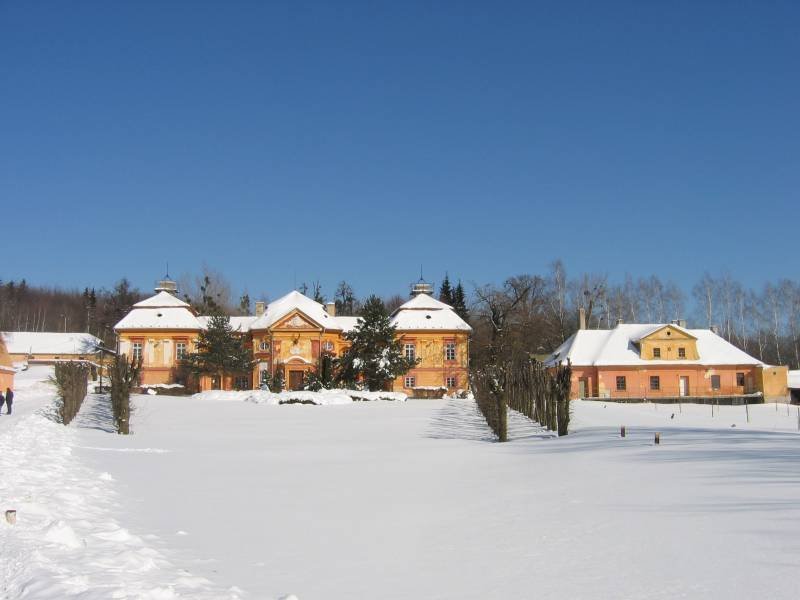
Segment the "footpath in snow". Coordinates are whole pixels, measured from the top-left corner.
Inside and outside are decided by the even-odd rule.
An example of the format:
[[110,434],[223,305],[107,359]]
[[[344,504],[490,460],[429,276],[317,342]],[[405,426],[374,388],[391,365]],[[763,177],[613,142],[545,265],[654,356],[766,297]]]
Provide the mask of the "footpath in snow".
[[[118,519],[123,516],[113,476],[86,467],[73,450],[80,444],[80,429],[56,424],[50,417],[53,388],[40,380],[48,375],[48,370],[35,367],[17,377],[17,398],[15,415],[0,415],[0,497],[2,511],[13,508],[17,511],[17,525],[0,524],[0,598],[62,599],[71,597],[86,599],[132,598],[146,600],[185,598],[240,599],[237,589],[218,589],[206,578],[196,576],[170,562],[154,536],[139,536],[126,529]],[[88,397],[88,409],[96,398]]]

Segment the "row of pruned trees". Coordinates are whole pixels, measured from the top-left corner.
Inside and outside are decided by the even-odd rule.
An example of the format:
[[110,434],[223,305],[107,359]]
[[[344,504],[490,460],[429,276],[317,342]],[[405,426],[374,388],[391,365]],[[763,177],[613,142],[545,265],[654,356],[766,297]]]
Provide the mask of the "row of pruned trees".
[[[93,367],[88,361],[64,361],[55,364],[52,379],[57,391],[56,418],[62,424],[69,425],[77,415],[88,392],[89,376]],[[128,360],[125,355],[115,355],[110,364],[106,365],[110,391],[109,399],[114,428],[120,434],[129,434],[131,410],[130,394],[132,389],[139,385],[142,365],[141,360]]]
[[527,355],[521,355],[508,360],[500,360],[473,371],[472,376],[473,391],[477,405],[489,426],[501,442],[507,441],[508,427],[508,409],[514,410],[561,436],[569,434],[570,402],[571,368],[568,364],[546,369],[543,363]]

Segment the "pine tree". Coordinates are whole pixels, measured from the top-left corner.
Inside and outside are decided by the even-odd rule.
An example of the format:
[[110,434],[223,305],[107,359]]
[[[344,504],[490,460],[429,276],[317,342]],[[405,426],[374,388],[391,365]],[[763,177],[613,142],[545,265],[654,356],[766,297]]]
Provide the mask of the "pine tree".
[[460,279],[453,293],[453,300],[452,305],[455,311],[463,320],[468,321],[469,317],[469,313],[467,308],[464,290]]
[[390,322],[390,318],[382,301],[373,294],[364,304],[361,316],[354,329],[343,336],[351,345],[336,362],[338,370],[337,380],[348,387],[354,387],[356,382],[360,381],[371,391],[378,391],[384,388],[387,383],[404,374],[416,364],[416,360],[407,359],[403,354],[402,345],[395,337],[395,329]]
[[447,273],[442,282],[440,287],[439,298],[440,301],[452,306],[454,301],[453,291]]
[[252,370],[254,361],[251,347],[240,335],[233,331],[229,317],[225,315],[218,314],[211,317],[207,329],[200,332],[195,352],[186,357],[186,364],[195,374],[209,374],[218,376],[222,387],[226,375],[248,373]]
[[279,393],[283,390],[285,386],[284,367],[282,363],[277,363],[274,376],[272,378],[270,386],[270,390],[275,393]]

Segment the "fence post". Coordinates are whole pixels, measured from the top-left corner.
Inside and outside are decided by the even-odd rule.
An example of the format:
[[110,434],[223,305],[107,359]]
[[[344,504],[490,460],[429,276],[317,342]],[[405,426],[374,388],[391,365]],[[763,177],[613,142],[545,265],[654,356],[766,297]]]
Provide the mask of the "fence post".
[[[620,431],[620,436],[621,438],[625,438],[626,436],[626,428],[625,426],[621,426]],[[800,419],[799,422],[800,424]]]
[[660,443],[660,432],[656,432],[655,434],[654,441],[655,445],[659,445]]
[[16,510],[10,509],[12,510],[6,510],[5,513],[5,518],[8,523],[12,525],[16,524]]

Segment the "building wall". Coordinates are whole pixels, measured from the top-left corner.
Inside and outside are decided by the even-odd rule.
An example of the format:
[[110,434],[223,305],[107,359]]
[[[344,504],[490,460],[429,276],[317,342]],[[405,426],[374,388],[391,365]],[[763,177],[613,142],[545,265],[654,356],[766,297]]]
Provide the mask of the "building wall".
[[763,393],[766,400],[785,400],[790,394],[788,386],[788,367],[783,366],[773,367],[758,368],[756,374],[757,384],[759,388]]
[[[260,371],[265,368],[273,378],[277,369],[283,369],[285,385],[300,381],[305,371],[317,369],[320,354],[328,346],[337,357],[350,345],[339,331],[325,331],[312,327],[284,327],[279,324],[271,330],[254,330],[247,334],[256,362],[248,382],[249,387],[257,388],[260,384]],[[414,343],[417,355],[423,359],[408,375],[414,377],[416,387],[438,387],[446,385],[448,376],[456,380],[451,389],[466,389],[468,385],[468,369],[469,335],[463,332],[424,331],[420,332],[403,332],[399,339],[404,343]],[[177,341],[187,342],[187,352],[194,352],[198,331],[119,331],[119,352],[131,357],[133,342],[142,342],[143,354],[142,384],[175,383],[178,372],[175,352]],[[201,391],[220,387],[213,377],[202,376],[197,383]],[[456,360],[445,360],[445,345],[449,342],[456,343]],[[393,383],[393,389],[412,393],[405,385],[405,377],[399,377]],[[222,389],[234,389],[236,381],[232,374],[222,382]],[[261,342],[267,342],[266,349],[261,349]]]
[[[620,366],[582,367],[573,367],[571,393],[573,398],[581,397],[581,380],[585,381],[584,388],[590,397],[627,398],[648,398],[688,396],[710,397],[729,395],[739,395],[761,391],[767,396],[786,389],[786,377],[780,373],[760,377],[760,368],[752,365],[708,367],[703,365],[688,365],[663,365],[624,367]],[[659,390],[651,389],[650,379],[653,375],[659,377]],[[625,377],[625,390],[617,390],[617,377]],[[687,387],[682,395],[680,377],[688,378]],[[713,384],[714,376],[719,376],[719,388],[715,390]],[[773,386],[765,390],[763,381],[766,377],[767,382],[772,382]],[[736,374],[742,374],[745,385],[740,385]]]
[[[683,358],[687,360],[699,360],[699,356],[695,339],[687,335],[678,328],[667,326],[640,340],[640,355],[643,360],[680,360]],[[684,358],[679,356],[679,348],[684,348],[686,356]],[[660,358],[654,357],[654,348],[660,349]]]
[[582,367],[572,366],[571,389],[571,398],[575,399],[583,397],[597,397],[599,394],[597,384],[597,369],[594,367]]
[[129,361],[133,356],[133,342],[141,342],[143,352],[143,368],[140,382],[144,385],[175,383],[178,373],[176,356],[177,342],[187,343],[186,352],[194,352],[196,340],[199,331],[175,330],[157,331],[130,331],[118,332],[119,336],[118,350],[120,354],[125,354]]
[[1,335],[0,336],[0,390],[4,393],[7,388],[14,389],[14,380],[13,361],[10,355],[8,354],[5,343]]
[[[447,378],[451,377],[455,379],[455,385],[449,387],[450,391],[469,388],[468,376],[469,356],[469,335],[463,332],[421,331],[419,332],[403,332],[398,338],[401,344],[414,344],[417,357],[422,359],[419,364],[405,375],[396,379],[393,384],[393,390],[402,390],[409,394],[413,393],[411,387],[406,387],[406,377],[414,377],[414,387],[435,387],[446,386]],[[447,343],[456,343],[456,360],[446,360],[445,349]]]

